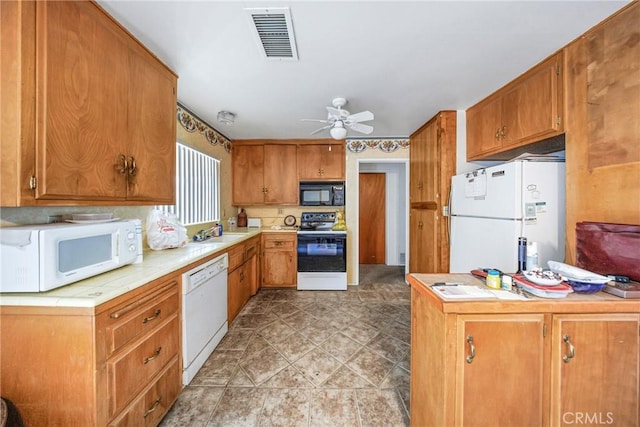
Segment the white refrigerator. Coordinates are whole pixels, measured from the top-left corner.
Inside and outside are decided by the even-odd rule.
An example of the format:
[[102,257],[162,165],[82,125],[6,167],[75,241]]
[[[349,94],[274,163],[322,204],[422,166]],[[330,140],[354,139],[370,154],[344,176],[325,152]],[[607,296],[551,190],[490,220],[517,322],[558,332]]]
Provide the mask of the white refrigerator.
[[565,241],[565,162],[553,162],[513,161],[504,164],[454,176],[452,180],[450,207],[451,222],[450,249],[450,273],[466,272],[478,268],[496,268],[506,273],[516,273],[518,265],[518,237],[526,237],[528,242],[536,242],[538,250],[538,266],[548,268],[547,260],[564,261]]

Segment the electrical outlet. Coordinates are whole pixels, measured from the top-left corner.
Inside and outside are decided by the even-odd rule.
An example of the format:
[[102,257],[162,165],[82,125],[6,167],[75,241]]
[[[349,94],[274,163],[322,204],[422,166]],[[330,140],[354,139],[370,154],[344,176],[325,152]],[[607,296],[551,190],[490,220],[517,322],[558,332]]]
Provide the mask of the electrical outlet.
[[58,223],[63,222],[66,218],[66,216],[61,214],[57,215],[48,215],[47,222],[48,223]]
[[282,208],[278,208],[277,210],[277,214],[279,215],[283,215],[284,213],[284,209]]
[[450,213],[449,212],[449,206],[447,205],[448,206],[443,206],[443,211],[442,213],[444,217],[448,217]]

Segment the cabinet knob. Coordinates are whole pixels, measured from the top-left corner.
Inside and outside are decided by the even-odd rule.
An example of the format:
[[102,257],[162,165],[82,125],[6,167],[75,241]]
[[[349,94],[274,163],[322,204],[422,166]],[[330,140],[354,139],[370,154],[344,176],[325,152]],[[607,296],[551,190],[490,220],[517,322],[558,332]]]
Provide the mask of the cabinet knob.
[[500,135],[502,138],[503,140],[506,136],[506,126],[504,126],[501,128]]
[[500,129],[499,127],[496,131],[495,135],[495,139],[498,140],[500,140]]
[[472,363],[475,357],[475,353],[476,353],[474,344],[473,343],[473,337],[472,335],[468,335],[466,339],[466,340],[469,345],[469,349],[470,351],[465,360],[468,364]]
[[569,363],[571,359],[575,357],[575,348],[572,344],[570,340],[570,335],[566,334],[563,337],[563,341],[566,343],[568,354],[565,354],[562,359],[565,363]]

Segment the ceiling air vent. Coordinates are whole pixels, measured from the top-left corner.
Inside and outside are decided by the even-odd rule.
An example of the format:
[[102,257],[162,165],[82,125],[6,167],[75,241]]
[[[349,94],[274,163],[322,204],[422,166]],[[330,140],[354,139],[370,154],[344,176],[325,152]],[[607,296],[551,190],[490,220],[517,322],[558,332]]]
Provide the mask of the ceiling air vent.
[[276,60],[287,60],[298,61],[297,53],[290,11],[286,6],[281,8],[247,8],[245,9],[249,15],[253,32],[262,53],[267,59]]

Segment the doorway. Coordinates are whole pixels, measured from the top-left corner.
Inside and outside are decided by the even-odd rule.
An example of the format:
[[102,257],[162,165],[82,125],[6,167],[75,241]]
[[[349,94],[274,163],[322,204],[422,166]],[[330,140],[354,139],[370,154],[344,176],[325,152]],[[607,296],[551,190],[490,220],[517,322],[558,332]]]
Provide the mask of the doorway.
[[386,221],[385,209],[386,191],[386,174],[382,173],[359,173],[359,264],[386,264],[385,254],[386,242],[386,229],[385,225]]

